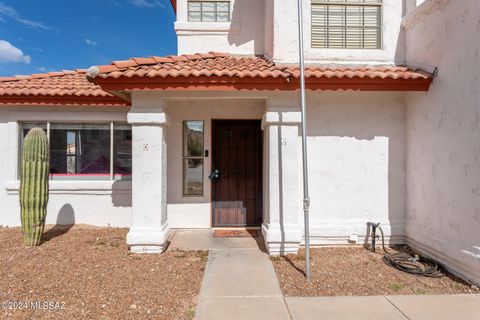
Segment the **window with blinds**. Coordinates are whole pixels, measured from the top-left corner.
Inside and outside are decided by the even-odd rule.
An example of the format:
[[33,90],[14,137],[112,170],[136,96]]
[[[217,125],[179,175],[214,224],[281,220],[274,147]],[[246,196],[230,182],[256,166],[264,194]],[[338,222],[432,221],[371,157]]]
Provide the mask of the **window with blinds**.
[[363,49],[381,49],[381,32],[382,0],[312,0],[311,13],[311,43],[313,48],[340,48]]

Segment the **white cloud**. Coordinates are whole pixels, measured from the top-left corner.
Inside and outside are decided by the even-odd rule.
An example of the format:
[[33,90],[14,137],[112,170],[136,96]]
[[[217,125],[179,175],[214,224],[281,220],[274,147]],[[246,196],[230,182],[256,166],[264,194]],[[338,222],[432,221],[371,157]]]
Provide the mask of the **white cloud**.
[[85,38],[85,43],[90,46],[97,46],[98,44],[98,43],[94,41],[87,38],[86,40]]
[[157,7],[164,8],[164,6],[160,1],[156,0],[130,0],[131,4],[139,8],[150,8]]
[[46,72],[47,70],[47,68],[43,66],[41,66],[37,68],[38,70],[38,71],[42,72]]
[[14,46],[10,43],[9,42],[4,40],[0,40],[0,63],[17,62],[19,63],[30,64],[31,60],[31,58],[29,55],[25,55],[20,49]]
[[44,25],[43,23],[26,19],[22,18],[14,8],[6,5],[1,2],[0,3],[0,21],[4,21],[5,20],[1,17],[3,16],[8,17],[20,23],[33,28],[35,29],[39,29],[46,30],[51,28],[49,27]]

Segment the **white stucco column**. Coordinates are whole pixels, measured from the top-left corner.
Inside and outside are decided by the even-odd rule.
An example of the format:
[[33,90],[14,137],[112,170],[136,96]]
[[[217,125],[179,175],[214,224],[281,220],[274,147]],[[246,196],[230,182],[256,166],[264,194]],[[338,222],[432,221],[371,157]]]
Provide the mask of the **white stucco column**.
[[272,255],[297,253],[302,237],[301,224],[299,220],[300,204],[301,170],[301,147],[299,135],[299,127],[301,123],[301,114],[298,108],[268,106],[262,122],[262,127],[264,131],[265,159],[264,167],[265,173],[264,179],[265,195],[264,222],[262,226],[262,233],[265,239],[267,250]]
[[143,253],[159,253],[164,250],[168,237],[169,230],[167,218],[166,187],[167,180],[166,128],[168,121],[163,102],[156,100],[153,106],[135,106],[135,99],[132,108],[128,115],[128,121],[132,126],[132,224],[127,237],[127,242],[132,252]]

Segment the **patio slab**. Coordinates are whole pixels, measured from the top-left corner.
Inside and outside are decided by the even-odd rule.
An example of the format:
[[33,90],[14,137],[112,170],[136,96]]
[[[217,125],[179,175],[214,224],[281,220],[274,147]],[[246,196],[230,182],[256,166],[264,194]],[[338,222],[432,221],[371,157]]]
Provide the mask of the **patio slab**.
[[385,298],[380,296],[374,297],[287,297],[286,301],[293,319],[298,320],[315,320],[319,319],[326,320],[357,320],[378,319],[401,320],[406,320],[407,318]]
[[259,249],[264,250],[263,239],[261,235],[257,238],[214,238],[214,230],[209,229],[207,230],[174,230],[171,236],[169,250],[214,250],[225,250],[248,249]]
[[460,320],[470,320],[480,318],[480,295],[454,295],[422,296],[388,296],[387,299],[405,314],[408,318],[413,320],[420,319],[451,320],[451,319]]

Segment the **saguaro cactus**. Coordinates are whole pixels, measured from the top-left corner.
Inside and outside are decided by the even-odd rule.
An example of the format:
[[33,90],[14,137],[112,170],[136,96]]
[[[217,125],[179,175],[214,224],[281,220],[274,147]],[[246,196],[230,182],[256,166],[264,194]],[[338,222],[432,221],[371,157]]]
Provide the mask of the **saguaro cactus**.
[[24,140],[22,155],[20,182],[20,193],[21,221],[24,240],[24,244],[28,246],[38,246],[44,229],[49,190],[48,182],[49,166],[49,146],[47,136],[42,128],[34,128],[29,131]]

